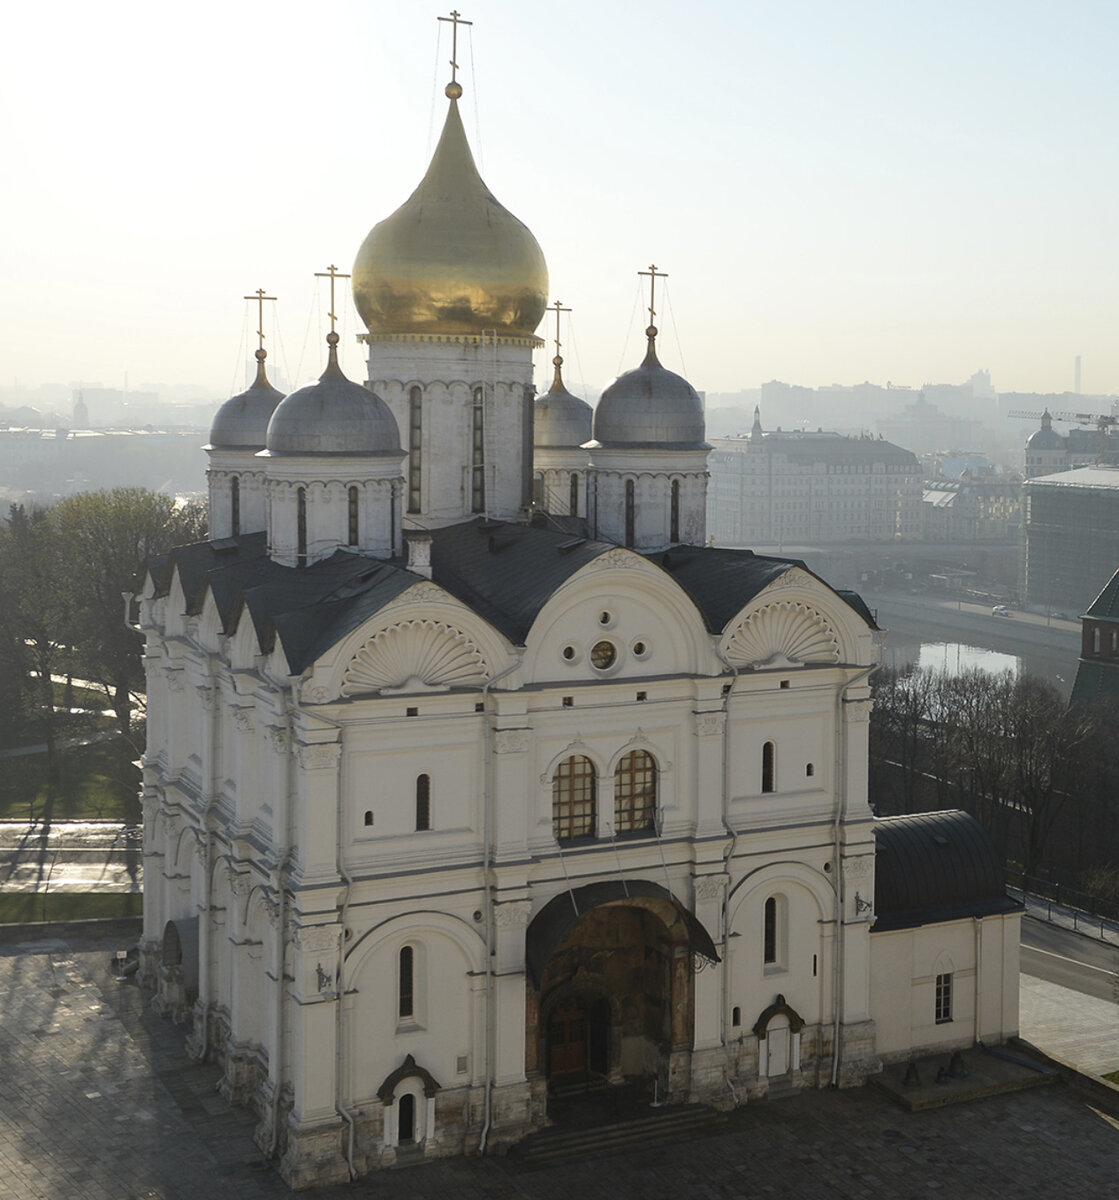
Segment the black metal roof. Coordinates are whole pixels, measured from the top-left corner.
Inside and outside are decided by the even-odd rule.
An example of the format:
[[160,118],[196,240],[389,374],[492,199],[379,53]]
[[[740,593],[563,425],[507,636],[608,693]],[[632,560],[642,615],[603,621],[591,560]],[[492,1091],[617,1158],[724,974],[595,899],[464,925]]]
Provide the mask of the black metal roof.
[[986,831],[975,818],[960,809],[879,819],[874,826],[876,840],[875,893],[875,931],[903,928],[974,916],[984,916],[1021,909],[1021,905],[1007,895],[1003,865]]
[[[147,564],[158,594],[165,594],[177,570],[189,612],[199,612],[208,591],[213,597],[225,632],[232,633],[247,611],[262,645],[267,651],[278,634],[291,670],[297,674],[420,578],[401,559],[381,560],[344,550],[305,568],[285,567],[268,558],[263,532],[181,547]],[[431,531],[431,580],[486,620],[516,645],[523,645],[542,608],[568,579],[596,558],[618,547],[564,530],[478,519]],[[679,546],[644,558],[675,581],[697,606],[709,632],[717,634],[757,594],[792,566],[808,571],[800,560],[758,556],[747,550]],[[852,592],[837,593],[873,629],[874,621],[862,600]]]

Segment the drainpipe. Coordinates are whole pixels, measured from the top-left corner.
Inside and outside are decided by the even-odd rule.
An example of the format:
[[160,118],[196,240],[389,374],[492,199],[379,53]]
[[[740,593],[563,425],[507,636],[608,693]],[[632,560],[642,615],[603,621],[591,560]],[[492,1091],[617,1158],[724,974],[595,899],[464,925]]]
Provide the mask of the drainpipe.
[[842,713],[846,693],[854,684],[864,681],[875,668],[872,664],[838,685],[836,701],[835,794],[833,829],[833,889],[835,897],[835,916],[836,928],[833,971],[833,1004],[834,1010],[831,1085],[837,1087],[840,1067],[840,1035],[842,1012],[843,957],[843,875],[841,863],[841,849],[840,830],[846,791],[845,771],[846,761],[846,729]]
[[283,1081],[284,1055],[283,1033],[284,1029],[283,1008],[284,968],[286,950],[284,872],[289,868],[291,853],[289,838],[289,829],[294,777],[293,765],[296,728],[295,715],[298,707],[297,694],[298,678],[289,679],[287,711],[287,742],[285,760],[285,784],[281,790],[282,812],[275,824],[274,835],[280,834],[276,850],[272,884],[276,896],[277,912],[275,957],[277,974],[273,1015],[274,1027],[271,1051],[275,1058],[273,1095],[271,1101],[271,1133],[267,1154],[268,1159],[275,1156],[279,1141],[279,1109]]
[[[494,943],[492,887],[490,882],[493,790],[492,783],[493,725],[489,723],[485,731],[483,818],[483,901],[485,940],[486,984],[486,1044],[484,1110],[484,1122],[479,1145],[479,1155],[484,1157],[492,1116],[492,1093],[495,1070],[495,1028],[496,1024],[493,961]],[[483,685],[483,707],[484,719],[489,720],[488,700],[491,687],[513,672],[520,664],[515,662]]]
[[[730,991],[729,923],[730,866],[736,851],[739,835],[729,820],[730,776],[730,737],[729,706],[731,697],[739,678],[739,669],[716,650],[716,655],[722,663],[732,674],[732,681],[722,698],[724,725],[722,753],[722,807],[721,816],[724,827],[730,838],[724,857],[724,870],[727,875],[727,882],[724,888],[723,913],[723,953],[721,1031],[721,1041],[729,1063],[729,1013]],[[734,1093],[728,1076],[727,1081]]]
[[973,921],[975,940],[975,961],[974,1042],[978,1045],[982,1044],[982,923],[982,918],[973,916]]

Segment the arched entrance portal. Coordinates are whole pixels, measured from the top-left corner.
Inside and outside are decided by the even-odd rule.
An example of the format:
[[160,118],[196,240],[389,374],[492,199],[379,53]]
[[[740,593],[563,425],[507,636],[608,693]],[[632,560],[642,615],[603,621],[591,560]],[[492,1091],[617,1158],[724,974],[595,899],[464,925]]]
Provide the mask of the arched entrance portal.
[[657,1078],[662,1098],[685,1089],[693,1034],[693,954],[717,958],[707,931],[664,889],[644,881],[591,885],[554,898],[530,924],[526,949],[532,988],[528,999],[526,1056],[531,1073],[548,1079],[550,1086],[594,1076],[612,1083]]

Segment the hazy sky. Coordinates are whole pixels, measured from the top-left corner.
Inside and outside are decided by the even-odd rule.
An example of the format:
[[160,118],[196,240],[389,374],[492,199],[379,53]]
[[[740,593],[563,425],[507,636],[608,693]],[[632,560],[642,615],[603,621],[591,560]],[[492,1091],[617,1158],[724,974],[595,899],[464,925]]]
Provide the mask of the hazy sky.
[[[503,0],[465,0],[462,14],[475,22],[459,49],[463,120],[485,179],[497,197],[534,230],[550,266],[552,296],[575,310],[565,351],[570,382],[594,390],[642,355],[636,272],[654,262],[669,274],[661,359],[705,391],[732,391],[774,378],[804,384],[957,382],[986,366],[999,390],[1071,389],[1074,357],[1082,354],[1085,391],[1119,391],[1119,274],[1116,57],[1119,5],[1084,1],[732,0],[570,0],[550,7]],[[262,286],[278,297],[269,357],[294,385],[320,373],[327,301],[313,275],[333,262],[347,271],[366,231],[405,200],[421,177],[444,115],[451,42],[439,8],[402,0],[194,0],[192,4],[43,2],[7,12],[0,64],[4,141],[0,267],[0,384],[85,380],[137,388],[152,380],[240,390],[253,346],[244,295]],[[357,319],[346,291],[345,369],[363,378]]]

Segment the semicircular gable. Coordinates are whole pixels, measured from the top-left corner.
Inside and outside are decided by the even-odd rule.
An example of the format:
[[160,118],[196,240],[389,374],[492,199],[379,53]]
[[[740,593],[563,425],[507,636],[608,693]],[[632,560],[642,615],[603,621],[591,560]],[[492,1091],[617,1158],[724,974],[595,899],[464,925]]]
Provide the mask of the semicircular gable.
[[413,618],[399,621],[375,633],[354,653],[343,673],[341,695],[348,696],[371,692],[444,690],[454,687],[481,687],[492,674],[481,649],[463,630],[443,621],[426,618]]
[[812,663],[832,664],[841,661],[839,637],[827,618],[812,605],[797,600],[782,600],[764,604],[750,612],[725,638],[723,654],[735,666],[764,667],[802,666]]

